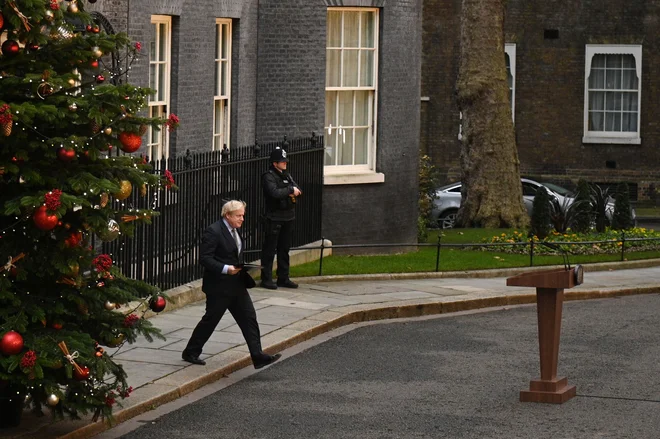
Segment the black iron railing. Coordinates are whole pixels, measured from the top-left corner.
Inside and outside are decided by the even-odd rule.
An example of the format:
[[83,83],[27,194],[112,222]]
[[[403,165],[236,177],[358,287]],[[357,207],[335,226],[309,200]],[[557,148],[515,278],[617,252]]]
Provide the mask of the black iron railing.
[[227,201],[233,199],[245,201],[247,205],[245,221],[242,227],[245,249],[251,260],[259,259],[262,239],[261,217],[264,209],[261,176],[268,168],[270,151],[279,146],[286,150],[290,159],[289,170],[303,191],[296,206],[296,226],[293,233],[292,246],[301,246],[321,238],[321,217],[323,174],[323,137],[309,137],[255,145],[235,149],[192,154],[188,151],[184,156],[153,161],[154,172],[170,171],[179,189],[142,194],[136,189],[126,203],[137,209],[152,208],[158,212],[151,225],[137,227],[133,238],[121,237],[114,241],[103,243],[103,251],[111,255],[126,276],[156,285],[162,289],[170,289],[202,277],[203,269],[199,263],[199,245],[202,234],[206,227],[221,218],[221,207]]

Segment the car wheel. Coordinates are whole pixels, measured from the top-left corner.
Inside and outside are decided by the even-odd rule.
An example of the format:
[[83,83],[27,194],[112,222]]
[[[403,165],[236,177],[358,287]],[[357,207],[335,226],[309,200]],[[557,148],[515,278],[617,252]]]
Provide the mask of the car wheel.
[[438,227],[442,229],[449,229],[454,227],[455,222],[457,218],[458,210],[449,210],[442,213],[438,220]]

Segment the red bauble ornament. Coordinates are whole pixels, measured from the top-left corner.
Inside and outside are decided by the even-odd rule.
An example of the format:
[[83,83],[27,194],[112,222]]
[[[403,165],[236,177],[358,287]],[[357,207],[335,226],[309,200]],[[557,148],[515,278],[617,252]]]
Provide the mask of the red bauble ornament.
[[65,162],[69,162],[75,159],[76,155],[76,154],[75,150],[62,147],[58,149],[57,154],[59,159]]
[[30,43],[27,47],[29,51],[35,51],[39,50],[40,46],[38,44],[34,43]]
[[132,153],[136,151],[140,148],[142,142],[142,138],[137,133],[125,132],[121,132],[118,137],[120,142],[122,146],[119,148],[123,151],[127,153]]
[[92,26],[88,24],[87,26],[86,24],[86,30],[87,32],[91,32],[93,29],[93,27]]
[[20,49],[19,44],[15,41],[11,40],[7,40],[2,44],[1,48],[3,55],[8,56],[12,56],[18,54],[18,53]]
[[2,13],[0,13],[0,29],[1,31],[4,27],[4,17]]
[[93,68],[98,68],[99,64],[98,60],[93,60],[90,62],[90,66]]
[[65,245],[70,248],[78,246],[81,243],[82,239],[82,232],[75,232],[70,234],[68,238],[65,239]]
[[97,83],[101,83],[105,81],[105,77],[102,75],[97,75],[96,77],[96,81]]
[[165,299],[163,296],[157,295],[159,296],[152,297],[152,298],[149,303],[149,306],[152,311],[158,313],[164,310],[167,304]]
[[33,220],[37,228],[42,230],[47,231],[51,230],[57,226],[59,220],[57,215],[52,214],[48,214],[47,208],[44,204],[34,211]]
[[14,331],[6,332],[0,341],[0,352],[4,355],[8,356],[12,355],[16,355],[22,351],[24,344],[22,336],[18,333]]
[[80,373],[75,367],[73,370],[73,376],[76,380],[81,381],[85,380],[89,378],[90,372],[89,368],[86,366],[81,366],[80,369]]
[[96,34],[98,34],[100,32],[100,28],[99,26],[95,26],[92,28],[92,32]]

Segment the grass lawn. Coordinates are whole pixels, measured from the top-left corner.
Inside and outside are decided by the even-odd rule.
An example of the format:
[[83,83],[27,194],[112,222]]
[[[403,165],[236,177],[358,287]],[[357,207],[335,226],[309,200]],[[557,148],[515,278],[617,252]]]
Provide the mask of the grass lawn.
[[645,207],[639,206],[641,207],[635,207],[635,210],[637,217],[660,217],[660,207],[656,207],[648,206],[650,207]]
[[[401,254],[362,256],[334,256],[324,257],[322,266],[324,275],[429,272],[436,271],[437,247],[419,247],[418,251]],[[440,250],[439,271],[456,271],[501,268],[522,267],[531,265],[529,255],[513,254],[501,252],[474,250],[466,250],[458,248],[446,247]],[[479,243],[485,238],[489,238],[502,233],[510,234],[513,229],[453,229],[442,231],[430,231],[428,243],[437,243],[438,233],[442,233],[441,243],[445,244],[454,243]],[[615,262],[621,260],[621,254],[607,254],[605,255],[580,255],[570,256],[571,263]],[[290,267],[292,277],[313,276],[319,275],[319,261]],[[561,256],[540,256],[534,255],[534,266],[563,264]],[[656,258],[660,258],[660,251],[647,252],[626,252],[625,256],[626,260]]]

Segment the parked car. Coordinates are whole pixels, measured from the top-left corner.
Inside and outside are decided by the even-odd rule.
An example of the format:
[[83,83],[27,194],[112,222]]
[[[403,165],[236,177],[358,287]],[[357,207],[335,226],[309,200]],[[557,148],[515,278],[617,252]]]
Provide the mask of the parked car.
[[[438,227],[444,229],[453,227],[456,220],[457,213],[461,203],[461,182],[455,183],[443,186],[437,189],[431,216],[431,224],[437,224]],[[551,198],[556,198],[560,205],[563,205],[565,201],[570,204],[575,197],[574,193],[567,189],[552,183],[541,183],[525,178],[521,178],[523,201],[528,214],[531,216],[534,197],[537,191],[541,186],[545,187]],[[611,220],[614,210],[614,203],[611,198],[606,209],[607,220]],[[635,221],[636,215],[634,208],[631,212]]]

